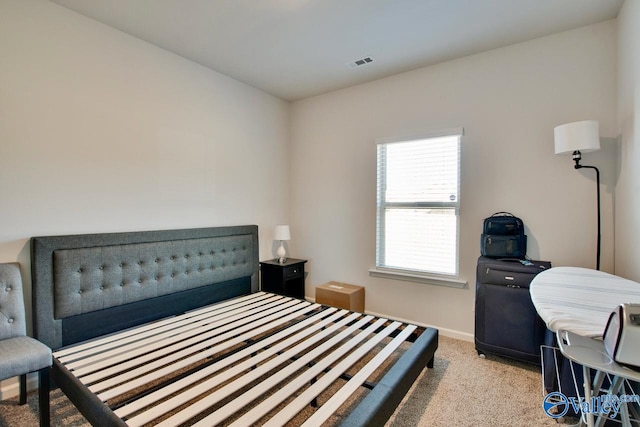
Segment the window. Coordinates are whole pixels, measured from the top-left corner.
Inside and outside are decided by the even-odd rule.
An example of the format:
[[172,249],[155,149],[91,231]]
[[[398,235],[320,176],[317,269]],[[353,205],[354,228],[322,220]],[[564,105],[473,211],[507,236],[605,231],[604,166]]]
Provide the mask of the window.
[[421,138],[385,141],[377,145],[377,233],[376,268],[397,270],[420,274],[431,274],[458,277],[458,232],[460,200],[459,194],[460,180],[460,142],[463,131],[459,129]]

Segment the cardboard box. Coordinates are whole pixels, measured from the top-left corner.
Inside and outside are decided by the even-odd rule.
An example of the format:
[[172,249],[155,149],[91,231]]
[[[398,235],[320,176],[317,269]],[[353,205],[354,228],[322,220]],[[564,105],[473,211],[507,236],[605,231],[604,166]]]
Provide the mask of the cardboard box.
[[345,309],[357,312],[364,313],[364,307],[365,291],[363,287],[344,283],[332,281],[316,287],[316,297],[315,302],[321,304]]

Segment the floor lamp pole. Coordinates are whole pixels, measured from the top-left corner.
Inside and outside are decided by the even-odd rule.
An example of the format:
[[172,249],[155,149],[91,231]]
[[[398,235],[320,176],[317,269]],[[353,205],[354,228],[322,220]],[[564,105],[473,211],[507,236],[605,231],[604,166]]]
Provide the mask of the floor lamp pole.
[[585,120],[576,122],[568,123],[554,128],[554,146],[556,154],[560,154],[572,152],[572,157],[575,162],[575,169],[587,168],[596,170],[597,200],[597,242],[596,269],[600,270],[601,244],[601,218],[600,195],[600,176],[598,168],[594,166],[583,166],[580,164],[581,158],[581,150],[588,152],[596,151],[600,149],[599,124],[597,120]]
[[579,164],[579,158],[575,165],[575,169],[579,169],[584,168],[594,169],[596,173],[597,189],[597,247],[596,258],[597,256],[596,265],[596,269],[600,270],[601,241],[601,220],[600,197],[600,176],[599,169],[594,166],[584,166]]

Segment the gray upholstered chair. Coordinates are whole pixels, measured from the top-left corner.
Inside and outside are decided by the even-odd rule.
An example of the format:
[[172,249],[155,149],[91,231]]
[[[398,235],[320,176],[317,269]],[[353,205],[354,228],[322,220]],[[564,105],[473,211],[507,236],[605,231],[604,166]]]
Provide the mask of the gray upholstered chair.
[[33,338],[26,336],[26,319],[19,263],[0,263],[0,380],[20,376],[19,386],[20,390],[19,404],[25,404],[27,399],[27,373],[38,371],[39,375],[39,417],[41,426],[48,426],[50,421],[49,408],[49,369],[52,364],[52,358],[51,349]]

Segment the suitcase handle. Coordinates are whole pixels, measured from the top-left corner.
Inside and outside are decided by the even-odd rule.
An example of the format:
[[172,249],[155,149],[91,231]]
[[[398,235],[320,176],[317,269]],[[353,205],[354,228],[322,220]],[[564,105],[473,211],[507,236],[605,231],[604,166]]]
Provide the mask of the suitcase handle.
[[516,262],[524,264],[523,261],[527,261],[519,258],[497,258],[498,262],[499,261]]
[[504,211],[499,211],[501,212],[497,212],[491,215],[491,217],[498,216],[508,216],[513,217],[515,216],[511,213]]
[[[529,266],[534,265],[530,260],[530,258],[525,257],[524,259],[518,258],[496,258],[496,260],[501,261],[514,262],[518,262],[522,264],[522,265]],[[539,268],[544,270],[546,267],[540,264]]]

